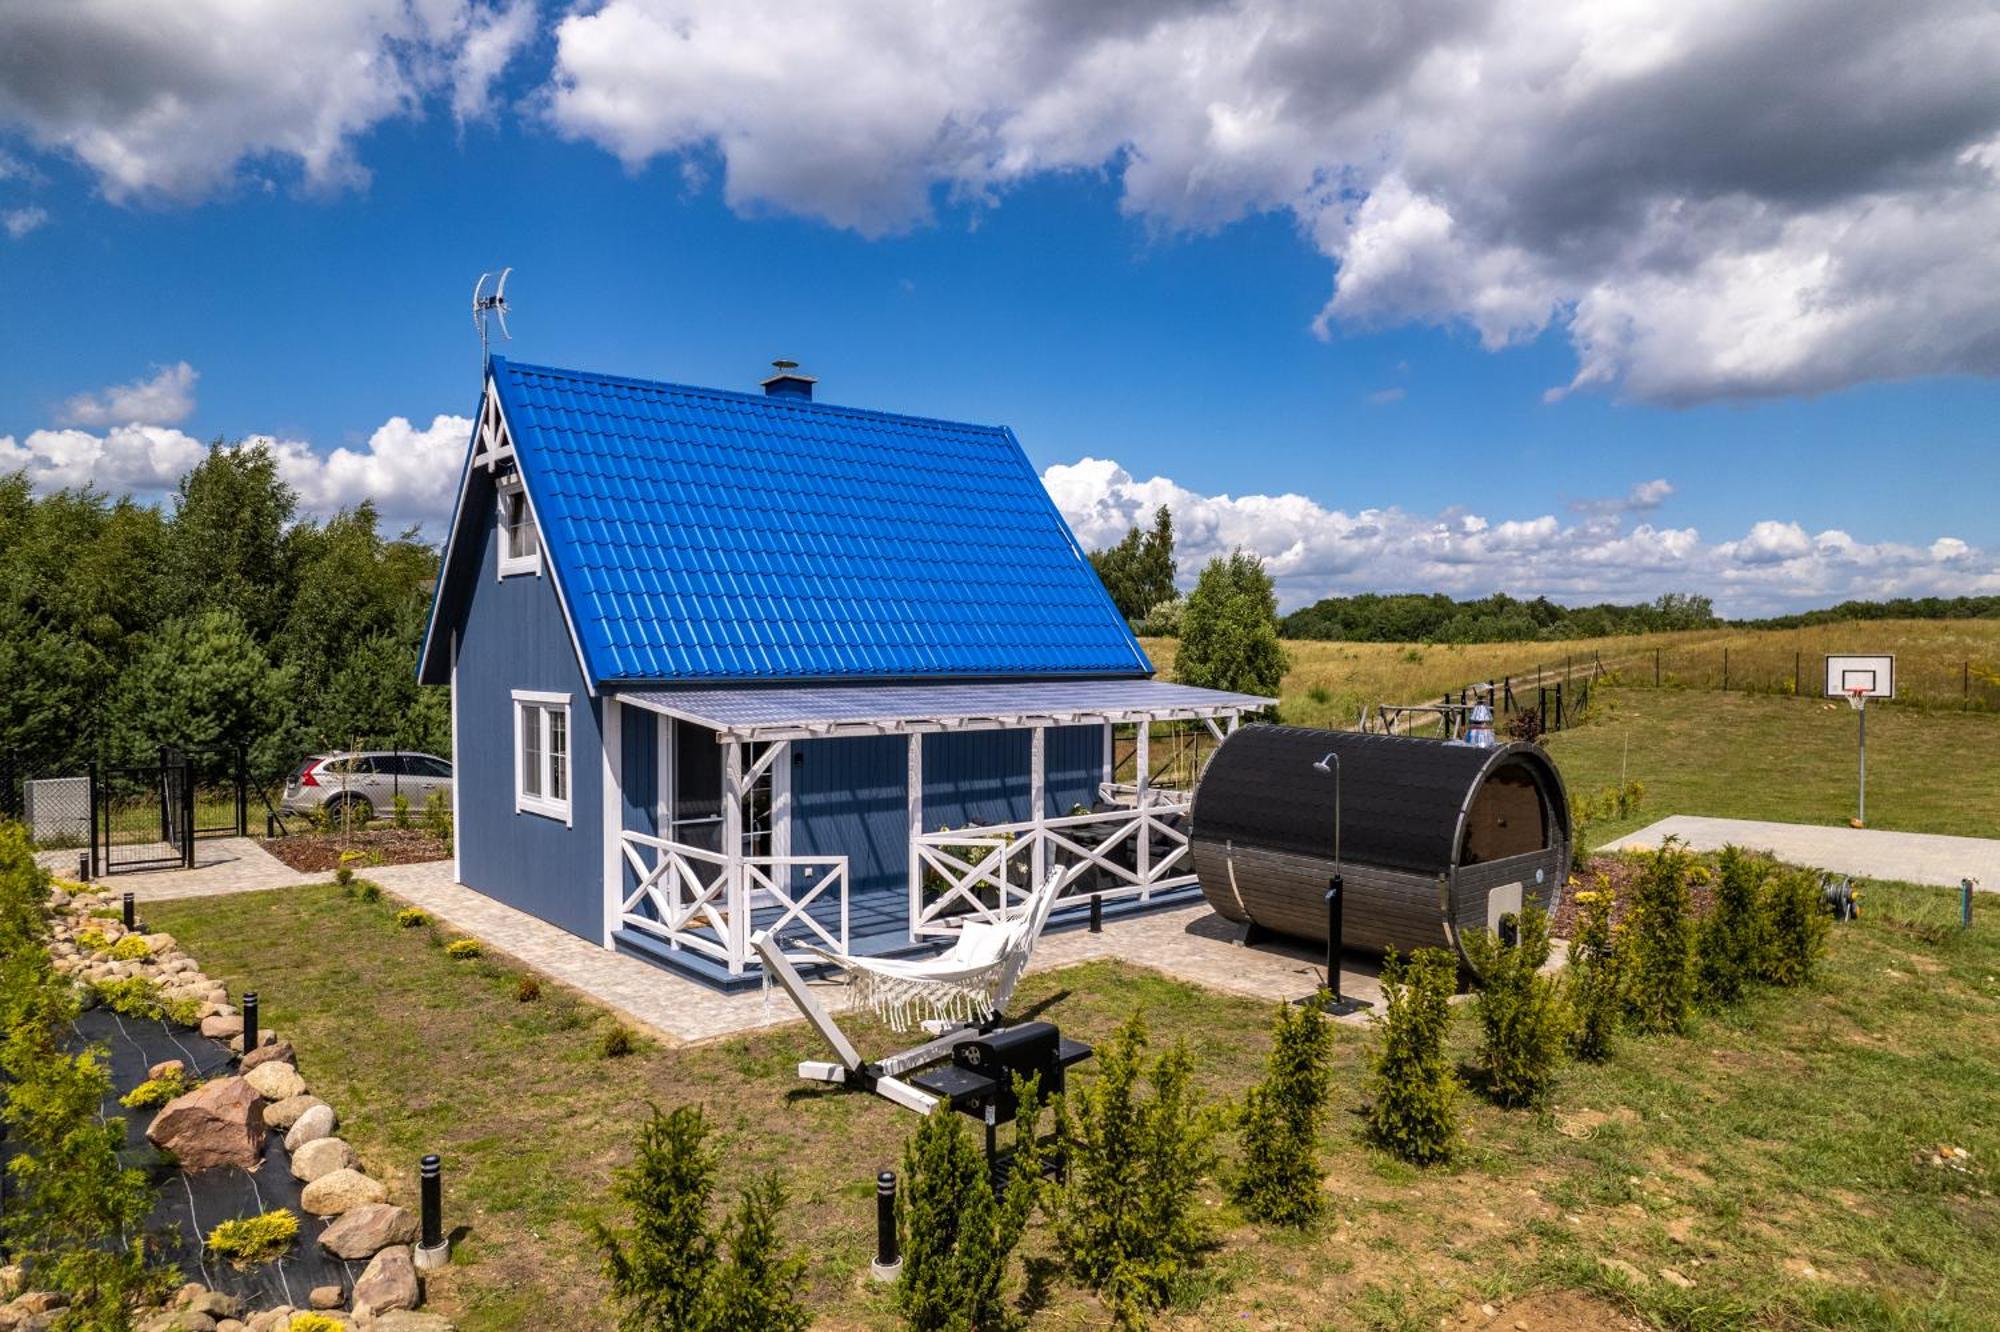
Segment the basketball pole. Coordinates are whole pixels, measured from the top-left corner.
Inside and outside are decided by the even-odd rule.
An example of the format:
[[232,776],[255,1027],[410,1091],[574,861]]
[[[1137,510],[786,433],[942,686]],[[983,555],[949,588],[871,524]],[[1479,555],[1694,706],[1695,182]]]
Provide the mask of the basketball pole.
[[1857,825],[1865,827],[1866,777],[1866,726],[1867,702],[1865,694],[1861,700],[1858,710],[1858,767],[1859,783],[1858,790]]

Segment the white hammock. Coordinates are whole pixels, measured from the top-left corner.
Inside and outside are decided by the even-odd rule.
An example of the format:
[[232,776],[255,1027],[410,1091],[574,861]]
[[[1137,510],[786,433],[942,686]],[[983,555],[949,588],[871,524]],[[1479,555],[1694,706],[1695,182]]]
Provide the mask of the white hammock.
[[808,950],[844,972],[853,981],[853,1002],[868,1008],[896,1032],[906,1031],[921,1024],[953,1025],[986,1021],[1004,1008],[1025,969],[1059,896],[1084,865],[1053,871],[1010,919],[999,921],[967,920],[950,948],[935,957],[916,961],[861,957],[807,945]]

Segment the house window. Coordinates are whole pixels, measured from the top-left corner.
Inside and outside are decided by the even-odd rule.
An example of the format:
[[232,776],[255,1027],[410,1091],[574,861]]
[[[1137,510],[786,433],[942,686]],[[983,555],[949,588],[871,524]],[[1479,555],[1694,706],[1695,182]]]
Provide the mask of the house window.
[[571,822],[570,784],[569,695],[515,691],[516,810]]
[[525,491],[517,475],[501,486],[499,494],[499,576],[503,578],[515,574],[540,573],[541,557],[537,530]]

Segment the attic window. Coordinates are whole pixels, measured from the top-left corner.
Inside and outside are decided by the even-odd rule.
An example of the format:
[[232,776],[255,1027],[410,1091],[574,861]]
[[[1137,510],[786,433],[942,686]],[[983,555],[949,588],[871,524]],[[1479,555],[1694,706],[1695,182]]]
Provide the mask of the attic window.
[[498,573],[503,578],[517,574],[539,574],[541,570],[541,555],[537,529],[524,489],[517,476],[501,485],[499,492],[499,550]]

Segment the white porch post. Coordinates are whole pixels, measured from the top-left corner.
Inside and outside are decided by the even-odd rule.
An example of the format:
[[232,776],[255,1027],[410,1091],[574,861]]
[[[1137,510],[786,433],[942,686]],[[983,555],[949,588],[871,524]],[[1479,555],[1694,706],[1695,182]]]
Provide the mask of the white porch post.
[[613,947],[613,931],[617,928],[623,901],[622,814],[622,711],[617,699],[606,694],[602,700],[600,748],[602,758],[603,878],[603,943],[606,948]]
[[[1101,788],[1111,785],[1115,781],[1114,740],[1115,725],[1107,720],[1102,728]],[[1109,799],[1108,795],[1100,789],[1099,799]]]
[[1047,872],[1047,845],[1045,837],[1046,811],[1046,727],[1038,725],[1032,729],[1030,776],[1031,818],[1033,823],[1031,857],[1032,878],[1028,887],[1030,892],[1038,890]]
[[1150,766],[1150,717],[1142,716],[1137,725],[1135,751],[1135,801],[1140,821],[1136,837],[1136,870],[1141,883],[1141,899],[1149,898],[1151,870],[1149,813],[1148,809]]
[[728,969],[733,976],[743,972],[748,951],[749,927],[749,905],[743,872],[742,839],[743,764],[741,741],[731,740],[725,743],[723,773],[723,852],[726,857],[725,871],[728,918]]
[[451,714],[451,752],[452,772],[451,795],[453,863],[452,874],[454,884],[463,884],[460,854],[460,777],[458,664],[459,634],[454,628],[450,636],[450,688],[449,703]]
[[908,867],[909,909],[907,918],[910,942],[917,940],[916,927],[922,915],[922,896],[923,864],[918,841],[924,830],[923,805],[923,733],[913,731],[907,735],[906,781],[907,785]]

